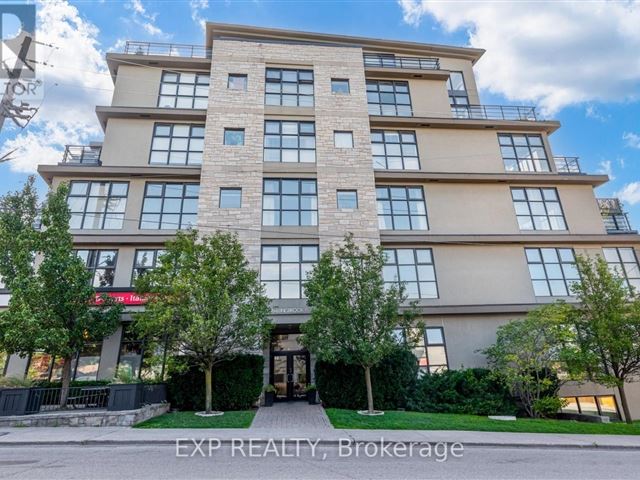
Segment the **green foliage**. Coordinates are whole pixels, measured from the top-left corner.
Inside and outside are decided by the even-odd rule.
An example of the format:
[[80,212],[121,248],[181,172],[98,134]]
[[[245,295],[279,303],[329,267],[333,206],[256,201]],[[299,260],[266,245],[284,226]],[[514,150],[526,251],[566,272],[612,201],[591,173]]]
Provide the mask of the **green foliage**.
[[[70,382],[70,387],[81,387],[104,386],[108,385],[112,382],[109,380],[74,380]],[[61,381],[52,381],[41,380],[33,382],[33,386],[45,388],[59,388],[63,385]]]
[[257,410],[249,410],[247,411],[239,411],[225,412],[225,414],[220,416],[208,417],[197,416],[193,411],[188,411],[172,412],[156,417],[150,419],[135,425],[133,428],[149,429],[154,428],[223,428],[249,428]]
[[552,417],[558,413],[561,408],[565,407],[568,403],[566,399],[562,399],[556,396],[546,396],[538,399],[534,401],[533,408],[539,417]]
[[209,400],[205,402],[206,411],[211,412],[211,376],[214,366],[240,354],[261,349],[271,330],[269,300],[265,295],[257,272],[249,268],[241,244],[235,234],[221,232],[199,237],[198,231],[179,232],[174,240],[167,242],[160,266],[138,278],[135,285],[137,292],[148,297],[144,312],[136,314],[135,326],[141,337],[152,339],[167,338],[168,348],[190,357],[203,370],[207,396]]
[[[213,395],[212,404],[214,409],[223,410],[241,410],[251,408],[259,396],[262,389],[264,361],[262,355],[240,355],[232,359],[223,361],[215,367],[213,375]],[[181,362],[182,368],[170,370],[167,382],[169,401],[173,407],[182,410],[200,410],[204,407],[205,395],[204,374],[199,366],[192,363],[187,359],[183,358]]]
[[640,298],[637,291],[628,289],[622,276],[622,272],[615,274],[610,271],[606,262],[601,256],[593,259],[578,255],[576,260],[582,281],[573,288],[579,302],[572,313],[568,318],[577,335],[575,344],[565,349],[569,371],[575,379],[584,375],[589,379],[607,386],[618,387],[625,416],[628,422],[631,417],[624,387],[625,382],[632,381],[640,377]]
[[266,393],[276,393],[277,390],[276,389],[274,385],[270,384],[264,386],[263,391]]
[[33,386],[33,381],[29,379],[24,377],[4,376],[0,376],[0,388],[20,388],[29,387]]
[[[404,408],[414,387],[417,376],[418,369],[415,355],[405,347],[396,345],[389,354],[371,370],[372,382],[376,387],[373,391],[374,401],[378,408],[387,409]],[[362,367],[342,362],[332,363],[317,361],[315,368],[316,384],[323,404],[328,407],[355,409],[363,409],[367,404],[367,396],[365,380],[362,374]]]
[[119,369],[111,383],[116,384],[128,384],[141,383],[141,380],[128,369]]
[[461,370],[451,370],[425,375],[418,379],[415,390],[408,403],[408,409],[423,412],[468,414],[479,415],[511,415],[516,413],[518,408],[504,380],[487,369],[474,368]]
[[513,321],[498,328],[496,343],[483,352],[487,357],[491,366],[510,387],[512,393],[519,398],[527,414],[537,418],[541,414],[534,409],[535,402],[546,396],[555,396],[559,387],[558,373],[564,368],[562,346],[571,344],[574,340],[573,331],[566,325],[566,318],[572,308],[561,302],[554,304],[546,305],[530,312],[525,319]]

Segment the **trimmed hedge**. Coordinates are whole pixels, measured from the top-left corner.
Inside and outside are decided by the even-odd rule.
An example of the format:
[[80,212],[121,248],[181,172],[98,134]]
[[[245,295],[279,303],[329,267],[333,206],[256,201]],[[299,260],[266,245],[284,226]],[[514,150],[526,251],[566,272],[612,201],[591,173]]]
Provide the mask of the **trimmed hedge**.
[[[261,355],[240,355],[231,360],[220,363],[213,368],[212,389],[212,409],[224,411],[248,409],[252,407],[260,395],[263,384],[263,376],[264,360]],[[178,362],[187,367],[170,371],[167,386],[169,401],[172,407],[181,410],[203,410],[205,402],[205,376],[201,369],[193,364],[189,364],[185,358]]]
[[408,409],[415,411],[437,413],[449,413],[483,415],[515,414],[518,410],[515,399],[511,396],[508,386],[494,375],[490,370],[479,368],[460,370],[451,370],[424,376],[417,381],[415,389],[408,403]]
[[[418,368],[414,354],[406,348],[398,347],[394,352],[373,368],[371,372],[374,401],[375,409],[396,409],[405,407],[416,382]],[[362,367],[339,362],[334,364],[318,361],[315,367],[315,375],[317,388],[324,406],[328,407],[348,409],[364,409],[367,405],[364,372]]]

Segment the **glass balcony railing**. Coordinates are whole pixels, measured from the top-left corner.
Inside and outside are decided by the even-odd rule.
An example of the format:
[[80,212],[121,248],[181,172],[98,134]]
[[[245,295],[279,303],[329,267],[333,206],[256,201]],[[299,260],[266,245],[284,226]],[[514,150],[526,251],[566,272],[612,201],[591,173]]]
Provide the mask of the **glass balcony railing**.
[[66,145],[64,155],[62,161],[63,164],[71,164],[75,165],[79,164],[86,165],[100,165],[101,146],[97,145]]
[[151,55],[176,57],[197,58],[211,58],[211,49],[200,45],[179,44],[150,42],[127,41],[123,53],[134,55]]
[[607,233],[631,233],[635,232],[631,227],[626,213],[622,207],[622,203],[616,198],[598,198],[598,203],[600,210]]
[[579,157],[554,156],[554,160],[556,169],[559,173],[564,173],[577,174],[582,173],[580,168],[579,161]]
[[535,121],[543,121],[536,112],[536,108],[531,106],[512,106],[490,105],[454,105],[451,107],[454,118],[463,119],[498,120]]
[[364,54],[364,63],[365,67],[384,68],[414,69],[429,70],[436,70],[440,69],[439,59],[432,57],[409,57],[397,56],[390,54]]

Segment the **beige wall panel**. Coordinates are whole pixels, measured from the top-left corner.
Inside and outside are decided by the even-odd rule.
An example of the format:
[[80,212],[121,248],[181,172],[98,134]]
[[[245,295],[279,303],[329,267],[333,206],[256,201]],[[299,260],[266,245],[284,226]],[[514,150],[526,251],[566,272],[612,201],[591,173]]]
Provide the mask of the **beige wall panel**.
[[157,107],[162,68],[155,68],[123,65],[119,65],[113,95],[112,106]]
[[473,68],[471,61],[467,60],[440,57],[440,65],[441,69],[453,71],[462,71],[469,98],[469,104],[481,104],[475,79]]
[[104,166],[148,166],[154,125],[154,121],[150,120],[124,119],[113,118],[108,121],[101,155],[101,161]]
[[409,84],[413,115],[419,117],[426,117],[447,118],[451,117],[451,110],[448,97],[446,82],[440,80],[410,79]]

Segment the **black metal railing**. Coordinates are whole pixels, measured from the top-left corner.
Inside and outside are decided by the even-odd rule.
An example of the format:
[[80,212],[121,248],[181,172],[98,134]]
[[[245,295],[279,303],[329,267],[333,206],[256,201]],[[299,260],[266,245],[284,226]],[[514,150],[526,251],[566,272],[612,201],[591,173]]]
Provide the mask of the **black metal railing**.
[[598,198],[598,203],[605,227],[608,233],[625,233],[634,232],[629,222],[627,214],[623,209],[620,201],[616,198]]
[[364,54],[364,63],[365,67],[389,68],[410,69],[435,70],[440,69],[439,59],[432,57],[406,57],[387,54]]
[[554,160],[558,173],[581,173],[578,157],[554,156]]
[[200,45],[179,44],[169,43],[146,42],[132,41],[127,41],[123,53],[134,55],[150,55],[195,58],[211,58],[211,49]]
[[66,145],[62,163],[77,164],[100,165],[101,146],[83,145]]
[[535,107],[529,106],[472,105],[456,105],[451,106],[453,117],[460,119],[502,120],[533,121],[539,121],[543,119],[538,117]]
[[102,409],[107,408],[110,390],[109,386],[80,386],[76,387],[69,387],[69,391],[66,403],[63,407],[60,403],[62,388],[44,388],[36,387],[30,389],[26,411],[25,413],[30,414],[67,409]]

